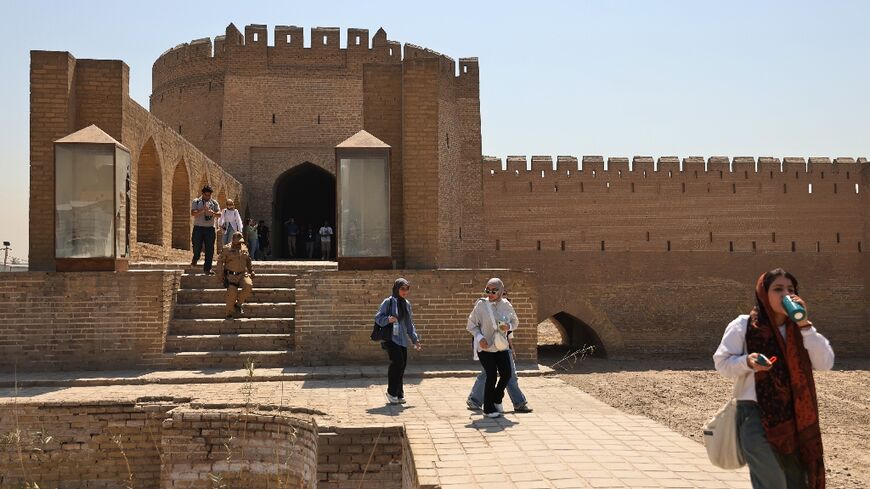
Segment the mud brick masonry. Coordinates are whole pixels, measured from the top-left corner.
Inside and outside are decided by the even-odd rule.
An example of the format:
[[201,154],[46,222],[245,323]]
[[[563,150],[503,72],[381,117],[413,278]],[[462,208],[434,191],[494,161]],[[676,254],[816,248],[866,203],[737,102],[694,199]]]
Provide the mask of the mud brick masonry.
[[[323,189],[334,192],[334,145],[362,129],[391,145],[391,249],[397,268],[420,272],[416,298],[451,309],[444,318],[420,308],[427,336],[442,359],[453,359],[467,350],[466,336],[443,337],[437,332],[446,322],[459,329],[484,268],[528,270],[531,278],[517,277],[516,297],[528,302],[526,326],[552,316],[569,344],[593,344],[610,356],[668,353],[708,356],[729,319],[751,307],[752,285],[760,272],[783,265],[796,273],[814,318],[841,355],[866,352],[870,346],[870,261],[870,166],[864,157],[696,157],[508,156],[502,159],[482,155],[478,59],[453,59],[428,49],[389,40],[381,28],[371,37],[366,29],[347,29],[345,46],[340,46],[338,28],[313,28],[310,47],[303,47],[303,31],[299,27],[250,25],[242,32],[231,24],[223,35],[182,44],[165,52],[154,62],[150,113],[128,97],[128,67],[119,60],[77,60],[65,52],[33,51],[31,58],[31,277],[0,278],[4,301],[20,301],[11,294],[40,297],[27,282],[61,283],[53,274],[52,141],[93,123],[131,149],[133,160],[131,216],[134,260],[180,261],[188,259],[190,224],[188,203],[204,182],[212,184],[219,199],[235,198],[245,214],[266,219],[279,237],[283,218],[281,185],[307,186],[312,175],[333,182]],[[395,274],[317,273],[299,275],[295,357],[310,365],[325,362],[342,347],[320,345],[309,336],[313,328],[333,327],[354,343],[365,339],[357,327]],[[33,323],[74,324],[62,307],[45,307],[24,314]],[[4,337],[0,346],[41,352],[51,346],[18,333]],[[143,279],[133,273],[114,279],[121,290],[141,281],[164,284],[166,277]],[[12,325],[21,312],[6,306],[0,314],[0,325]],[[156,342],[130,356],[147,366]],[[533,356],[533,340],[520,335],[524,355]],[[328,284],[347,286],[347,296],[338,296]],[[421,270],[468,269],[456,275]],[[342,358],[364,361],[366,355],[347,354]],[[165,328],[160,318],[146,327]],[[156,328],[141,336],[158,338]]]

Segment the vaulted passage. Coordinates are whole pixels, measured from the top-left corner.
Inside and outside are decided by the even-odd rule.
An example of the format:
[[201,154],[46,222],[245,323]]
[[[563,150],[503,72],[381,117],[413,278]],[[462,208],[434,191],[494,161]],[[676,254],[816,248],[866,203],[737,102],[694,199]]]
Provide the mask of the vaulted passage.
[[141,150],[137,166],[138,171],[137,186],[137,241],[162,246],[163,240],[162,171],[154,140],[150,137]]
[[543,347],[549,350],[568,353],[589,347],[593,349],[585,355],[590,357],[606,358],[607,354],[605,346],[594,329],[581,320],[570,314],[563,312],[558,312],[539,325],[539,347]]
[[[313,258],[320,258],[319,240],[316,233],[326,220],[335,230],[336,220],[336,184],[335,177],[327,171],[309,162],[305,162],[290,169],[277,178],[274,185],[273,206],[272,245],[274,257],[290,258],[289,248],[285,224],[290,218],[294,218],[299,230],[296,246],[297,258],[308,258],[305,245],[305,231],[310,224],[316,237],[313,252]],[[335,258],[335,245],[337,240],[333,238],[330,256]]]
[[173,176],[172,189],[172,247],[179,249],[189,250],[191,246],[191,218],[190,207],[191,203],[190,182],[188,170],[185,162],[182,159],[176,166]]

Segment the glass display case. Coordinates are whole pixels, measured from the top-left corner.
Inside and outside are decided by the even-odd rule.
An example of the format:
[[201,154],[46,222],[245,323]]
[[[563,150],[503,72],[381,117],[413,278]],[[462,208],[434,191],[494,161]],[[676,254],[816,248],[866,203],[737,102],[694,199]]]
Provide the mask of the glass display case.
[[337,256],[339,269],[361,269],[392,268],[390,216],[390,147],[367,132],[361,131],[336,147],[337,189],[337,231],[338,249]]
[[130,175],[131,159],[129,150],[97,127],[92,125],[55,142],[55,262],[57,271],[126,271],[130,251],[129,230]]

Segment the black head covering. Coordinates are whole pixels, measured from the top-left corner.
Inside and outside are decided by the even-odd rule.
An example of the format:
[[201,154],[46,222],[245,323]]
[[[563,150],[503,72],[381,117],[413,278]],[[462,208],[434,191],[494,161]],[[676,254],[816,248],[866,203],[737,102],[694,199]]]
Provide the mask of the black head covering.
[[410,282],[403,278],[399,278],[395,280],[392,291],[392,297],[396,298],[398,305],[398,315],[399,319],[403,319],[407,314],[407,301],[399,295],[399,289],[404,286],[410,286]]

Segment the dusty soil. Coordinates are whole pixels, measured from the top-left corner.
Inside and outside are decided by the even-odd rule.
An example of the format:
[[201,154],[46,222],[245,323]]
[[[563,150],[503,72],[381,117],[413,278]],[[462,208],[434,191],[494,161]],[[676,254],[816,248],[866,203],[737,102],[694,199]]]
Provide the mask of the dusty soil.
[[[610,405],[630,413],[649,417],[692,439],[701,443],[700,427],[730,396],[732,383],[712,370],[711,360],[609,360],[588,358],[571,365],[564,361],[560,367],[567,367],[559,376],[566,381]],[[870,487],[870,359],[839,360],[833,371],[816,373],[816,379],[827,474],[827,487],[833,489],[865,489]],[[551,347],[541,349],[540,364],[551,365],[561,359],[565,352]]]

